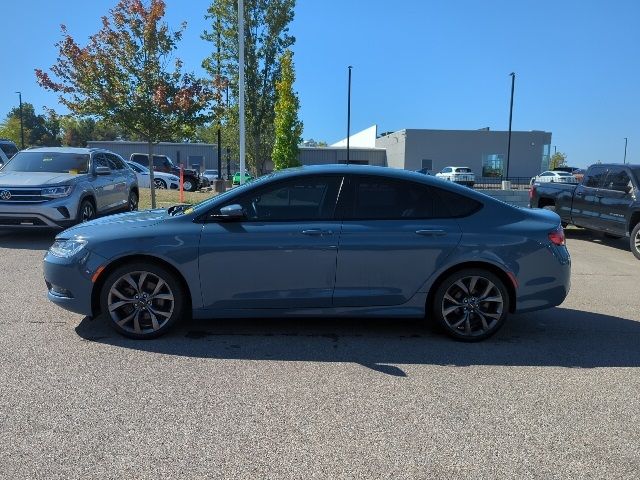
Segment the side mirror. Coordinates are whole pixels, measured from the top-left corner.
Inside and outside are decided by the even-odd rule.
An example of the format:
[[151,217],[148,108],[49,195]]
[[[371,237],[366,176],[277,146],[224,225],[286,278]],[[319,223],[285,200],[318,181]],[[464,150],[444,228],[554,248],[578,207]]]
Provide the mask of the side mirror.
[[632,192],[633,188],[631,185],[626,185],[623,190],[626,194],[628,194]]
[[240,205],[236,204],[232,204],[224,207],[220,209],[220,215],[217,216],[217,218],[234,219],[238,219],[245,218],[245,214],[243,209]]
[[103,166],[96,166],[95,169],[95,174],[98,175],[109,175],[111,174],[111,170],[109,167]]

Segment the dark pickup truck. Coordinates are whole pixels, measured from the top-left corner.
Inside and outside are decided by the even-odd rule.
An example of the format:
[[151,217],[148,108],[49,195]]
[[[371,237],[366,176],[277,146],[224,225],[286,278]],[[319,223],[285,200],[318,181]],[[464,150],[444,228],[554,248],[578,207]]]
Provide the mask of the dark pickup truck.
[[549,209],[556,212],[561,218],[563,225],[571,224],[592,230],[602,232],[607,236],[613,238],[629,237],[631,251],[640,260],[640,165],[620,164],[597,164],[589,167],[581,183],[577,185],[557,183],[536,183],[531,186],[529,207]]

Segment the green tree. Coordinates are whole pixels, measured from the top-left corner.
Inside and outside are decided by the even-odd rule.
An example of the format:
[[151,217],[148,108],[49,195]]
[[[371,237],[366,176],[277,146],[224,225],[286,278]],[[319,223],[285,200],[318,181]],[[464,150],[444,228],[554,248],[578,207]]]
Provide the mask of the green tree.
[[293,53],[287,49],[280,59],[280,78],[276,83],[276,89],[277,97],[275,107],[275,139],[272,158],[276,170],[292,167],[300,165],[298,158],[299,144],[302,140],[301,136],[304,124],[298,119],[299,101],[293,89],[295,78],[293,63]]
[[[22,115],[24,131],[25,147],[34,146],[60,146],[60,121],[58,116],[53,110],[45,108],[44,113],[39,115],[35,113],[34,106],[30,103],[26,102],[22,104]],[[0,137],[10,139],[16,143],[16,145],[21,146],[20,113],[19,107],[15,107],[9,111],[5,119],[0,125]]]
[[96,120],[90,117],[80,118],[70,115],[61,117],[60,121],[62,132],[62,145],[78,147],[85,147],[89,141],[114,140],[124,137],[124,133],[122,129],[104,120]]
[[550,170],[554,170],[559,167],[565,166],[566,164],[566,154],[559,152],[557,152],[552,155],[550,159],[549,168]]
[[[275,138],[275,103],[276,99],[275,84],[279,76],[279,58],[296,40],[290,35],[288,27],[294,16],[295,0],[244,0],[245,44],[245,96],[246,102],[245,121],[247,136],[247,158],[250,168],[258,174],[264,173],[267,161],[270,159]],[[202,38],[213,43],[214,49],[213,53],[203,61],[203,66],[215,79],[218,74],[218,59],[221,63],[220,74],[229,80],[231,98],[228,112],[224,115],[229,125],[238,125],[238,63],[237,0],[213,0],[207,12],[206,18],[212,20],[212,30],[204,33]],[[217,54],[218,31],[220,35],[221,52]],[[236,143],[232,151],[237,152]],[[235,142],[239,141],[236,133]]]
[[57,45],[59,52],[57,63],[51,67],[52,76],[38,69],[36,73],[40,86],[60,94],[60,102],[76,115],[103,118],[147,142],[151,172],[152,207],[156,207],[152,163],[153,143],[167,139],[192,135],[197,126],[205,122],[209,116],[203,112],[212,100],[213,93],[207,84],[190,73],[182,73],[182,63],[178,58],[170,68],[171,59],[186,26],[184,22],[177,31],[171,31],[164,21],[165,2],[161,0],[121,0],[102,20],[102,28],[89,38],[87,46],[80,46],[67,31],[66,27],[62,27],[63,38]]

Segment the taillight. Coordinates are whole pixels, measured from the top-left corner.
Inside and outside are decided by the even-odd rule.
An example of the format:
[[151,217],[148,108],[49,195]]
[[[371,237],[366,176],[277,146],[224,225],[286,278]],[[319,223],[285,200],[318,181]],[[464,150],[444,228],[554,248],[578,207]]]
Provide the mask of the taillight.
[[553,231],[548,234],[549,240],[554,244],[560,246],[564,246],[565,244],[565,237],[564,230],[562,226],[560,226],[555,230]]
[[536,189],[536,185],[535,184],[531,186],[529,190],[529,200],[532,200]]

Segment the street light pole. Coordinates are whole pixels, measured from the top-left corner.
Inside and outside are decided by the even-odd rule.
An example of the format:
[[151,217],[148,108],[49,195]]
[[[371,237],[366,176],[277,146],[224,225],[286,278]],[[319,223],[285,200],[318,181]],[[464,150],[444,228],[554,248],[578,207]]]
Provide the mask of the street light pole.
[[349,164],[350,162],[350,120],[351,98],[351,76],[352,66],[348,66],[348,103],[347,134],[347,140],[346,163]]
[[24,138],[23,115],[23,110],[21,96],[21,92],[16,92],[19,96],[19,105],[20,121],[21,141],[21,149],[23,149],[23,151],[25,147]]
[[244,66],[245,62],[244,55],[244,0],[238,0],[238,30],[239,52],[239,94],[238,98],[239,104],[239,145],[240,167],[240,184],[245,184],[245,108],[245,77]]
[[623,164],[626,164],[626,158],[627,148],[627,144],[628,140],[626,136],[625,138],[624,137],[625,141],[624,157]]
[[509,74],[512,78],[511,92],[510,107],[509,121],[508,142],[508,147],[506,169],[506,176],[508,179],[509,173],[510,153],[511,143],[512,123],[513,101],[514,95],[515,77],[515,73],[513,72]]

